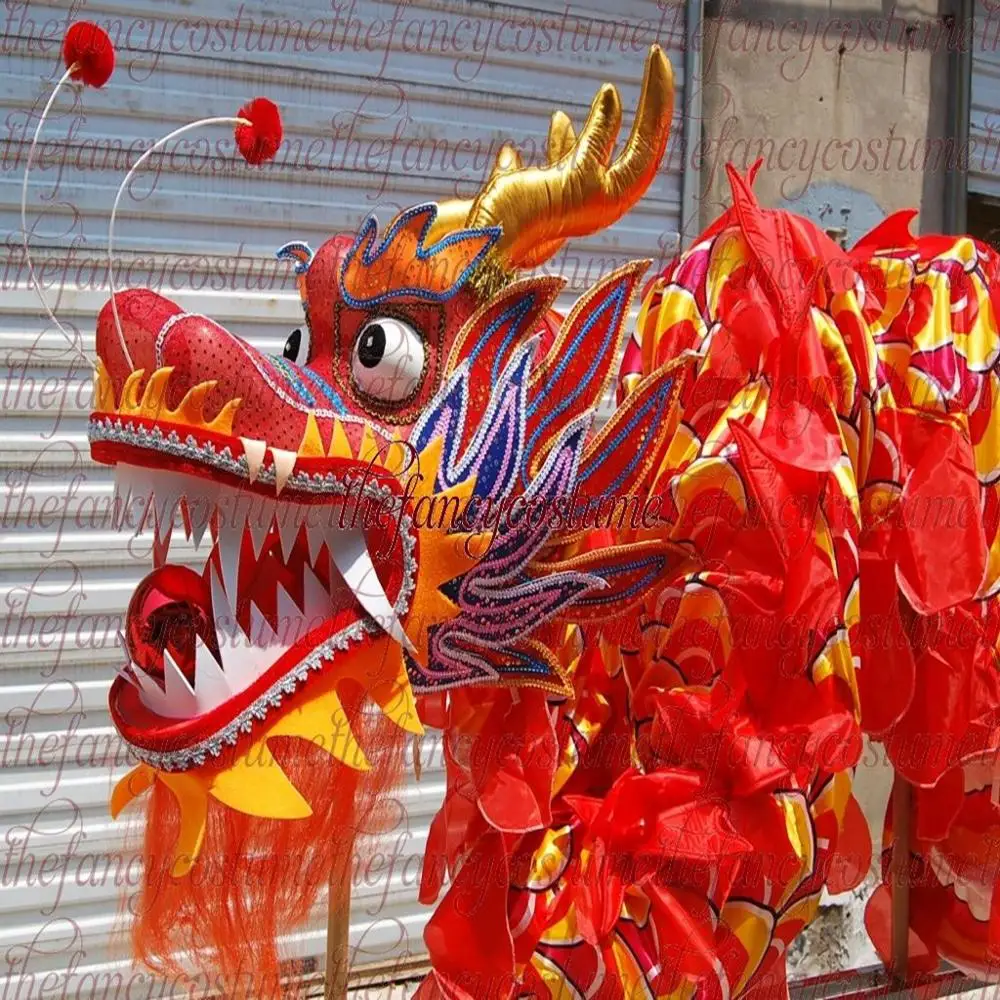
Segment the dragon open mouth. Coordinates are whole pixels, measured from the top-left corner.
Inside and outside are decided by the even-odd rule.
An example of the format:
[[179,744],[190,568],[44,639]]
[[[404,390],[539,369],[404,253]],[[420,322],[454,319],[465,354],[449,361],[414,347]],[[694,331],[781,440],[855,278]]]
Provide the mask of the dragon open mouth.
[[[187,423],[164,420],[152,397],[168,379],[151,377],[140,400],[125,391],[117,408],[98,372],[98,404],[89,426],[94,457],[116,466],[116,520],[138,530],[153,523],[154,568],[137,587],[126,617],[125,640],[128,660],[114,684],[111,701],[113,719],[138,757],[161,770],[184,770],[220,753],[321,669],[349,649],[363,648],[388,635],[408,646],[401,622],[414,586],[416,535],[403,507],[399,482],[368,442],[352,446],[348,429],[339,428],[337,454],[295,453],[229,434],[229,404],[209,423],[196,410],[198,387],[185,396]],[[212,543],[200,573],[168,562],[175,521],[203,552],[207,533]]]

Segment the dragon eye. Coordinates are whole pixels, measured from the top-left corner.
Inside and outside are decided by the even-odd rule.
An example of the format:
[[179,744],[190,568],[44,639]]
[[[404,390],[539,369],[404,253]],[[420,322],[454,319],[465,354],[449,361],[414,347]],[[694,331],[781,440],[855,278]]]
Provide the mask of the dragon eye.
[[351,360],[351,372],[357,388],[366,395],[385,402],[396,403],[411,397],[417,390],[424,375],[425,355],[423,339],[414,328],[404,321],[387,317],[369,321],[361,329],[356,337]]
[[310,344],[310,338],[308,329],[299,327],[292,331],[287,339],[282,352],[284,358],[297,364],[304,364],[308,361]]

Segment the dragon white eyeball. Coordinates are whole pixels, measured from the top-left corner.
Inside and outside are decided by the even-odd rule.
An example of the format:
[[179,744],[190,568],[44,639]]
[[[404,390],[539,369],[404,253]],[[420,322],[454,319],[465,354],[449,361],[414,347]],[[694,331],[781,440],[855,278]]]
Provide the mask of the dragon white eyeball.
[[368,321],[359,331],[354,344],[351,361],[352,377],[358,389],[367,396],[388,403],[400,402],[412,396],[418,389],[424,374],[425,364],[425,351],[423,339],[417,331],[405,321],[391,317],[381,317]]

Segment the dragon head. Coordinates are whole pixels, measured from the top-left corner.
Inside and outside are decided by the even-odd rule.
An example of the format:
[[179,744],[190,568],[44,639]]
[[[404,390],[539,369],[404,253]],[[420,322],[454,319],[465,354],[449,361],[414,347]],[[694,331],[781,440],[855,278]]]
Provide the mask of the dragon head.
[[[111,688],[114,725],[140,762],[113,792],[113,813],[150,788],[164,810],[149,822],[166,883],[181,881],[210,846],[215,823],[315,818],[317,837],[329,837],[330,799],[358,796],[370,768],[388,780],[371,755],[421,729],[421,698],[468,684],[531,685],[558,695],[567,690],[558,655],[570,606],[576,623],[619,616],[639,600],[671,556],[663,543],[635,528],[626,544],[596,544],[588,527],[597,497],[627,497],[645,481],[668,439],[677,375],[667,369],[650,376],[599,434],[591,430],[595,410],[615,372],[630,304],[647,261],[626,265],[601,278],[564,318],[552,310],[562,279],[521,273],[549,259],[567,239],[594,232],[621,217],[651,183],[665,150],[674,102],[669,62],[657,46],[649,54],[634,124],[621,154],[613,155],[622,109],[614,87],[602,87],[578,136],[563,113],[552,116],[546,165],[524,167],[514,147],[504,146],[477,197],[404,210],[382,230],[369,217],[355,236],[334,236],[313,252],[305,243],[288,243],[278,251],[296,270],[305,318],[277,357],[263,353],[210,317],[190,313],[149,289],[117,292],[102,311],[97,326],[98,373],[89,432],[93,459],[115,467],[120,514],[155,527],[154,566],[132,597],[123,631],[128,660]],[[171,538],[182,526],[186,536],[209,547],[201,571],[172,563]],[[307,755],[321,749],[332,772],[295,766],[294,743]]]

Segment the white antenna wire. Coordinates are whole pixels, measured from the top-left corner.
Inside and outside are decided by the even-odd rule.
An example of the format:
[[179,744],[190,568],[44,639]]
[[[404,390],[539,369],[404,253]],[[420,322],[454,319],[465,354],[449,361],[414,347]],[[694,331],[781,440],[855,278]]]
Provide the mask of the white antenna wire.
[[236,117],[212,117],[189,123],[173,131],[159,140],[142,154],[126,175],[118,189],[110,216],[108,236],[108,282],[114,319],[121,347],[131,371],[135,369],[127,347],[117,307],[114,275],[113,244],[115,219],[121,197],[130,180],[147,159],[169,141],[193,129],[218,124],[253,126],[252,122],[244,118]]
[[73,63],[66,71],[54,87],[42,112],[28,152],[22,184],[21,203],[22,244],[31,284],[44,311],[80,358],[89,365],[93,364],[79,344],[77,339],[58,319],[47,301],[33,265],[30,252],[26,214],[27,199],[29,180],[33,157],[42,129],[56,98],[64,84],[79,68],[79,63]]

